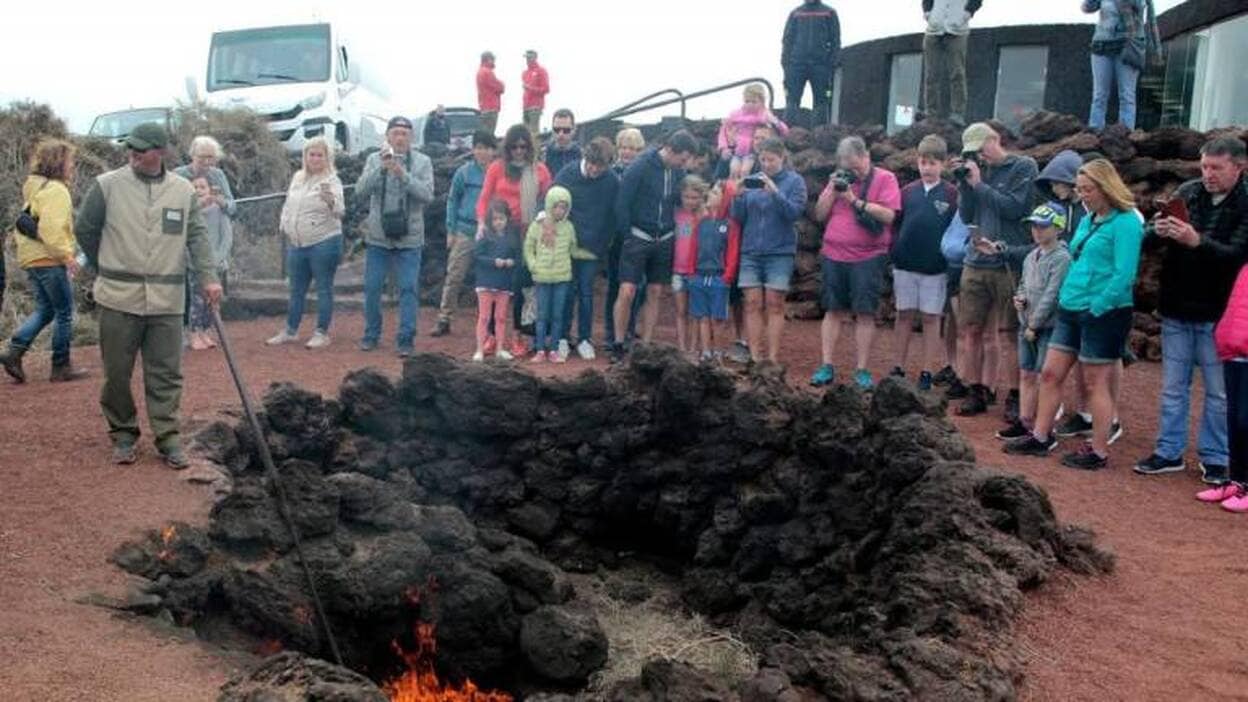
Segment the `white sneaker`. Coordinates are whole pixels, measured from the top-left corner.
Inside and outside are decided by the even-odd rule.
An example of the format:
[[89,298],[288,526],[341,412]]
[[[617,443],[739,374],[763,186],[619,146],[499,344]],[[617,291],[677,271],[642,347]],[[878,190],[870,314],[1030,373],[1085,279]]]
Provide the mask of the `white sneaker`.
[[265,343],[270,346],[277,346],[298,341],[298,337],[287,330],[283,330],[283,331],[267,340]]
[[325,333],[317,330],[305,345],[309,349],[319,349],[328,346],[331,342],[330,337]]
[[484,362],[484,355],[483,351],[479,350],[473,354],[472,359],[473,362]]
[[507,361],[515,359],[512,353],[504,349],[498,349],[495,354],[496,358]]
[[557,350],[557,354],[560,359],[560,363],[566,361],[570,355],[571,351],[569,343],[566,339],[561,339],[558,343]]
[[580,341],[577,347],[577,353],[580,358],[587,361],[591,361],[595,360],[596,356],[595,350],[593,344],[587,339]]

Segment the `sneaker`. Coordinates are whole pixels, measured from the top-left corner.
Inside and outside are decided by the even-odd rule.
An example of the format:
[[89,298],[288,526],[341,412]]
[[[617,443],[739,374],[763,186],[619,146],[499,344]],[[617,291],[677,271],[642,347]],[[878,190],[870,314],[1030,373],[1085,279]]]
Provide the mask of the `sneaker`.
[[1222,509],[1235,513],[1248,513],[1248,495],[1241,493],[1240,495],[1226,499],[1221,504]]
[[815,387],[821,387],[829,385],[833,383],[835,379],[835,373],[833,365],[829,364],[823,364],[815,371],[810,380],[810,384]]
[[283,331],[268,339],[265,343],[270,346],[276,346],[290,343],[297,342],[298,338],[296,334],[292,333],[288,330],[283,330]]
[[987,405],[992,406],[996,405],[998,402],[997,390],[985,387],[985,401]]
[[610,346],[609,351],[609,363],[613,365],[621,363],[625,360],[626,356],[625,348],[623,343],[617,342]]
[[397,356],[401,359],[406,359],[414,354],[414,346],[399,346],[397,349]]
[[701,363],[711,363],[715,361],[717,357],[715,353],[709,350],[703,350],[698,358]]
[[1020,439],[1031,433],[1031,430],[1026,427],[1021,421],[1015,421],[1007,428],[997,431],[995,437],[1001,440],[1011,440]]
[[1205,464],[1203,461],[1199,463],[1199,467],[1202,473],[1202,482],[1213,485],[1220,485],[1228,482],[1230,478],[1228,466],[1217,464]]
[[1054,432],[1058,438],[1086,437],[1092,434],[1092,425],[1090,421],[1084,418],[1083,413],[1075,412],[1064,417],[1055,427]]
[[889,374],[890,377],[905,378],[906,374],[902,368],[898,366],[894,366]]
[[592,361],[596,359],[596,353],[592,342],[587,339],[581,340],[576,349],[578,356],[583,360],[588,361]]
[[934,379],[931,373],[927,371],[922,371],[919,376],[917,383],[917,387],[920,391],[927,392],[931,390],[934,383]]
[[327,333],[317,330],[305,345],[306,348],[315,350],[328,346],[331,342],[330,338]]
[[435,337],[442,337],[448,335],[451,329],[450,319],[440,318],[437,323],[434,329],[430,332],[430,336]]
[[1010,389],[1005,402],[1003,415],[1006,422],[1011,423],[1018,421],[1020,412],[1019,407],[1019,393],[1017,389]]
[[960,379],[955,376],[949,384],[945,394],[946,398],[951,400],[967,398],[970,393],[969,389]]
[[1078,451],[1066,454],[1062,459],[1061,464],[1067,467],[1083,470],[1093,471],[1105,468],[1108,464],[1108,457],[1099,455],[1088,445],[1083,445]]
[[357,348],[361,351],[366,352],[372,352],[378,348],[378,342],[370,340],[362,340],[357,344]]
[[498,349],[497,337],[491,335],[486,337],[485,341],[482,348],[483,352],[487,355],[494,354]]
[[873,386],[873,380],[871,372],[866,369],[857,369],[855,372],[855,382],[860,389],[865,390],[871,390]]
[[1139,462],[1134,466],[1133,470],[1137,473],[1144,475],[1156,475],[1183,471],[1185,468],[1182,458],[1172,459],[1166,459],[1154,453]]
[[482,350],[478,350],[473,354],[472,359],[473,362],[479,362],[477,363],[483,362],[485,358],[485,354]]
[[1054,451],[1058,445],[1056,437],[1050,436],[1047,441],[1041,441],[1032,434],[1028,435],[1005,444],[1003,448],[1004,453],[1012,455],[1044,457]]
[[956,412],[959,416],[966,417],[974,416],[985,413],[987,411],[989,391],[984,385],[976,384],[971,387],[968,395],[961,404]]
[[955,371],[951,366],[947,365],[933,376],[933,384],[939,386],[944,386],[949,385],[958,379]]
[[567,364],[567,358],[561,355],[557,351],[553,351],[548,353],[548,358],[551,363],[560,364]]
[[1229,499],[1242,497],[1247,494],[1243,487],[1237,483],[1231,482],[1227,483],[1201,491],[1196,496],[1196,500],[1207,503],[1221,503]]
[[748,345],[745,341],[739,340],[734,343],[732,348],[729,352],[728,357],[732,362],[740,364],[748,364],[751,360],[750,350]]
[[1111,445],[1121,438],[1124,432],[1120,421],[1115,421],[1111,426],[1111,430],[1106,444]]
[[137,450],[134,441],[119,441],[113,444],[111,462],[118,465],[127,465],[134,464],[137,460]]
[[514,359],[513,354],[505,349],[500,349],[496,351],[495,356],[497,358],[506,361],[510,361]]
[[523,338],[516,338],[511,343],[510,353],[515,357],[522,358],[528,354],[528,347]]
[[160,450],[160,454],[163,461],[167,466],[175,470],[181,470],[186,468],[191,464],[180,447],[175,446],[167,449]]
[[545,363],[547,359],[547,355],[545,351],[538,350],[533,356],[530,360],[530,362],[536,364],[540,364]]
[[552,354],[560,359],[558,362],[566,362],[571,353],[571,348],[569,342],[565,339],[560,339],[556,350],[551,352]]

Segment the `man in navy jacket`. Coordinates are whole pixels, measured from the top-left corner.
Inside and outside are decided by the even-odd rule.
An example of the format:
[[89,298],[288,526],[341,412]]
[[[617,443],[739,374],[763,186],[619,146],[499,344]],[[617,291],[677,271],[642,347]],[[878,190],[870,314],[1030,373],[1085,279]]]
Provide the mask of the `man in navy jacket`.
[[786,23],[782,43],[782,64],[786,97],[785,121],[790,125],[795,124],[806,83],[810,82],[814,107],[814,126],[829,123],[835,70],[838,62],[841,41],[839,18],[835,10],[817,0],[808,0],[791,12]]

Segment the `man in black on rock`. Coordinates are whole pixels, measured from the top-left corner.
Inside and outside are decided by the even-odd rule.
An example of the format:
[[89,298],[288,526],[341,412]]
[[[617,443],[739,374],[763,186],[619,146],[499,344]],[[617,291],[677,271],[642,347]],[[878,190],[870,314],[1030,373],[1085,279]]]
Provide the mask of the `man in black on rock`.
[[782,44],[782,64],[786,97],[785,121],[790,125],[796,124],[802,96],[808,81],[813,95],[814,117],[812,127],[830,122],[834,75],[841,45],[839,17],[834,9],[817,0],[808,0],[791,12],[785,26]]

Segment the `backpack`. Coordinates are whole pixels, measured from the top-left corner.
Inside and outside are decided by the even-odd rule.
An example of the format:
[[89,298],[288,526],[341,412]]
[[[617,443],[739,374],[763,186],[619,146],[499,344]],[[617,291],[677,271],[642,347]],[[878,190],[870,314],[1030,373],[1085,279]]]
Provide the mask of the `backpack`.
[[959,210],[954,215],[941,240],[941,253],[951,267],[960,267],[966,255],[969,242],[970,231],[962,218]]

